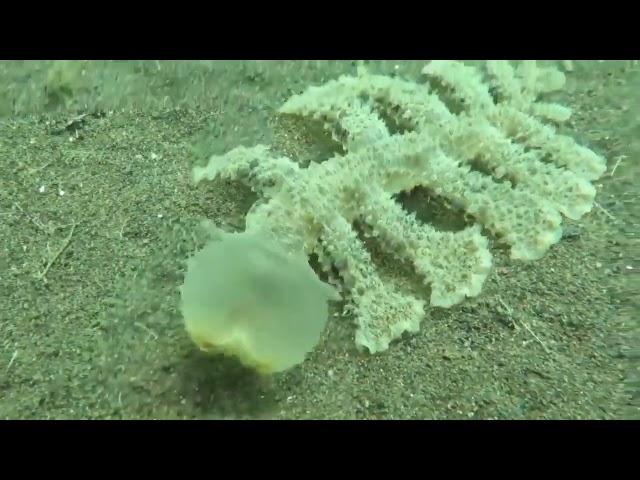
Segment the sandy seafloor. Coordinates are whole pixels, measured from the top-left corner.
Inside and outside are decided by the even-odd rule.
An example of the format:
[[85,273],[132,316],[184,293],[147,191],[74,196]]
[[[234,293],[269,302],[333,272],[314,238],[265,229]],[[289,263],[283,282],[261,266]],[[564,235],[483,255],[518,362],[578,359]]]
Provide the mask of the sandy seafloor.
[[[635,62],[574,62],[565,91],[552,97],[575,110],[571,121],[561,130],[608,158],[608,171],[598,182],[597,206],[578,222],[565,222],[565,236],[543,259],[531,263],[511,262],[504,248],[494,245],[494,266],[481,294],[450,309],[430,309],[420,331],[394,342],[388,351],[372,356],[355,349],[353,320],[341,315],[341,305],[334,305],[325,336],[303,364],[273,377],[260,377],[230,359],[207,356],[197,350],[185,333],[177,306],[184,259],[200,241],[195,228],[203,216],[230,230],[243,229],[243,216],[256,198],[242,185],[220,181],[194,187],[190,182],[191,165],[212,153],[221,153],[240,144],[271,143],[304,153],[306,136],[275,117],[275,110],[291,94],[355,70],[354,62],[256,62],[151,63],[147,62],[69,65],[4,62],[0,67],[0,265],[0,418],[19,419],[221,418],[330,419],[605,419],[638,417],[640,379],[637,316],[640,214],[638,206],[640,163],[640,66]],[[369,62],[371,71],[416,78],[424,62]],[[389,277],[412,284],[379,252],[378,261]]]

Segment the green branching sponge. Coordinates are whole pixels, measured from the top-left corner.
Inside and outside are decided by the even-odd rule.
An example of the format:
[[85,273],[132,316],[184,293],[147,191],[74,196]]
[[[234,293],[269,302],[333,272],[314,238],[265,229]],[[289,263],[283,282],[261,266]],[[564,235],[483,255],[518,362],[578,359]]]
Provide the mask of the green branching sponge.
[[181,288],[181,307],[187,330],[197,345],[205,351],[237,356],[242,363],[262,373],[272,373],[287,369],[303,361],[305,356],[316,345],[325,326],[328,315],[327,300],[338,299],[337,291],[320,281],[308,264],[305,256],[288,253],[276,242],[260,233],[241,233],[237,234],[222,234],[189,259],[184,283]]
[[[361,68],[356,76],[344,76],[290,97],[279,109],[280,114],[320,123],[343,147],[326,159],[306,167],[264,145],[235,148],[225,154],[212,156],[206,166],[193,169],[195,182],[220,178],[244,181],[262,198],[246,216],[246,234],[266,233],[287,250],[316,255],[321,268],[341,291],[357,324],[356,344],[374,353],[388,349],[390,342],[407,332],[417,332],[427,306],[424,299],[398,287],[380,274],[361,235],[368,236],[392,261],[410,265],[429,291],[428,306],[446,308],[479,294],[492,265],[487,234],[508,247],[513,260],[531,261],[542,257],[562,236],[562,218],[578,219],[592,209],[596,193],[593,183],[606,170],[606,159],[555,129],[572,113],[566,106],[546,102],[544,94],[563,88],[564,74],[533,62],[487,62],[478,67],[455,61],[432,61],[423,70],[425,83],[372,74]],[[396,200],[398,193],[411,191],[417,186],[461,209],[472,224],[460,231],[449,232],[404,210]]]

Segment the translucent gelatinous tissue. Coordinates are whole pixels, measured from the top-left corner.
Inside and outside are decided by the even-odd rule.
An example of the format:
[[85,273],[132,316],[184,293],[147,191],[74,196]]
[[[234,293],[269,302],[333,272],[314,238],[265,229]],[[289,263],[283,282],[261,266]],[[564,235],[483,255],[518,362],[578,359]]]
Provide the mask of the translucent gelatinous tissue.
[[181,307],[187,330],[195,342],[202,350],[236,356],[243,363],[263,373],[271,373],[285,370],[303,361],[305,356],[318,342],[328,317],[328,299],[338,299],[335,289],[319,280],[304,256],[288,253],[278,243],[259,233],[240,233],[236,234],[223,234],[218,240],[212,240],[189,260],[184,283],[181,288]]

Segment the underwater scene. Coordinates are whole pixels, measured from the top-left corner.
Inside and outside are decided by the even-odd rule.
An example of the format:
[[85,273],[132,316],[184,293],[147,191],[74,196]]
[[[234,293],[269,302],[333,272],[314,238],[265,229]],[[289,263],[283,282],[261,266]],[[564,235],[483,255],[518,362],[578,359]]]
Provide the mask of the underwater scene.
[[50,61],[0,61],[0,419],[640,419],[640,61],[464,61],[458,60],[366,61]]

